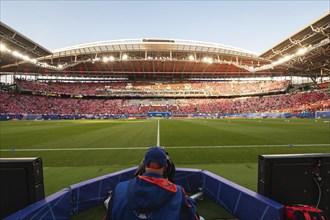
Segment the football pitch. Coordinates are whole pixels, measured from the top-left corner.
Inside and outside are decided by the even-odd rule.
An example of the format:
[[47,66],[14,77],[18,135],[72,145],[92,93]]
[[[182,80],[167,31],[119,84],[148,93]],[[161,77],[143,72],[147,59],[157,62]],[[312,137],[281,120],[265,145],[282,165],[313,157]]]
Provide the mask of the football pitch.
[[47,196],[57,191],[79,182],[140,164],[146,149],[151,146],[159,145],[164,147],[177,167],[197,168],[210,171],[252,190],[257,192],[258,160],[258,154],[330,153],[330,125],[329,120],[299,119],[230,119],[154,119],[132,120],[70,120],[48,121],[14,121],[0,122],[1,128],[1,147],[0,152],[2,158],[13,157],[41,157],[43,161],[45,190]]

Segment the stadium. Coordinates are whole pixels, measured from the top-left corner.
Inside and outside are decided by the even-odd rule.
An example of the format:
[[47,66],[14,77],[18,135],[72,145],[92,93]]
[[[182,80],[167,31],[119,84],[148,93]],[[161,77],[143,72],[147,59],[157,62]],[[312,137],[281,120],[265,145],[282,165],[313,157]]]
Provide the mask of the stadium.
[[[271,154],[326,154],[330,152],[329,132],[330,104],[330,14],[329,12],[261,54],[242,49],[218,44],[188,40],[143,38],[138,39],[103,41],[78,45],[50,51],[2,22],[0,47],[1,85],[0,94],[1,158],[40,157],[44,166],[43,175],[46,199],[57,204],[61,200],[70,201],[67,188],[79,190],[71,193],[81,192],[81,205],[55,214],[59,208],[54,206],[46,212],[40,201],[32,214],[33,205],[20,219],[44,219],[53,218],[99,219],[106,213],[102,204],[108,190],[101,187],[99,178],[109,181],[112,177],[109,173],[120,172],[126,179],[140,162],[148,146],[164,146],[178,168],[178,177],[187,178],[192,182],[186,186],[193,194],[200,187],[194,183],[196,175],[213,178],[206,170],[225,178],[216,180],[226,183],[227,179],[233,182],[230,186],[239,191],[256,199],[252,192],[257,192],[258,176],[258,155]],[[201,214],[207,219],[252,219],[240,212],[237,204],[232,207],[224,201],[211,198],[216,192],[204,190],[206,198],[197,204]],[[275,219],[266,210],[282,212],[277,204],[262,199],[257,202],[269,204],[259,219]],[[329,190],[323,189],[324,195],[316,202],[329,214]],[[89,187],[97,187],[98,199],[90,201],[82,196]],[[329,180],[329,172],[323,171],[325,182]],[[323,166],[329,170],[329,162]]]

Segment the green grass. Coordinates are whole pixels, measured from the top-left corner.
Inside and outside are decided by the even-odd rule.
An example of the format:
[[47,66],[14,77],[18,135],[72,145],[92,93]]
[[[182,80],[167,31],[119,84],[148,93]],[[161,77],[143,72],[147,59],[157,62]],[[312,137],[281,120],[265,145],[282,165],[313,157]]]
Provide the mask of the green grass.
[[[0,122],[1,157],[42,157],[44,169],[45,193],[49,195],[72,184],[129,167],[138,165],[142,159],[145,151],[149,147],[157,144],[157,128],[158,120],[150,120],[108,120],[16,121]],[[282,119],[160,119],[160,144],[166,148],[177,167],[186,167],[203,169],[215,173],[257,192],[257,163],[259,154],[323,153],[330,153],[330,123],[324,120],[292,119],[288,120]]]

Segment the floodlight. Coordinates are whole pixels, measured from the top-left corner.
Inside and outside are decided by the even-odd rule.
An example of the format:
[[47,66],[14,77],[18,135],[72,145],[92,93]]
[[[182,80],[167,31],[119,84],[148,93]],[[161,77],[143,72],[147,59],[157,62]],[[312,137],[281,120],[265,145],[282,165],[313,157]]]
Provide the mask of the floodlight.
[[16,51],[13,51],[12,54],[17,57],[21,55]]
[[112,56],[110,56],[109,59],[110,61],[114,61],[116,59]]
[[273,63],[275,63],[278,64],[276,63],[280,64],[285,62],[289,60],[294,56],[292,55],[286,55],[285,57],[281,58],[276,62]]
[[0,51],[6,51],[7,49],[7,48],[4,44],[0,44]]
[[307,48],[302,48],[298,50],[297,54],[299,55],[303,55],[307,52]]
[[123,54],[122,56],[122,60],[127,60],[128,59],[128,55],[127,54]]
[[108,61],[108,57],[103,57],[103,62],[107,62]]
[[194,61],[195,59],[193,55],[190,55],[189,58],[190,61]]
[[21,58],[27,61],[30,61],[30,58],[28,56],[22,55]]
[[204,57],[203,60],[205,62],[207,62],[211,64],[213,62],[212,58],[208,57]]
[[288,55],[283,58],[285,60],[283,61],[288,61],[291,57],[291,55]]

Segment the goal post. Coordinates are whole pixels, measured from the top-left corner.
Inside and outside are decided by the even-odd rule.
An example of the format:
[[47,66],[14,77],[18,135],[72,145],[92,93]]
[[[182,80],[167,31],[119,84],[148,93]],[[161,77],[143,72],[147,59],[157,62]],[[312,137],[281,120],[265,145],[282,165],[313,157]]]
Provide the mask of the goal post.
[[329,119],[330,117],[330,111],[316,111],[315,114],[315,119],[325,119],[323,118]]

